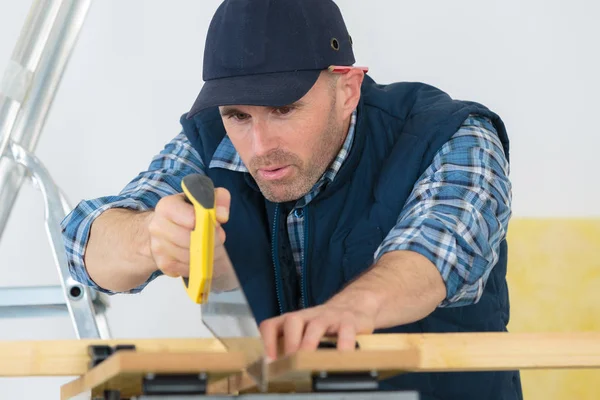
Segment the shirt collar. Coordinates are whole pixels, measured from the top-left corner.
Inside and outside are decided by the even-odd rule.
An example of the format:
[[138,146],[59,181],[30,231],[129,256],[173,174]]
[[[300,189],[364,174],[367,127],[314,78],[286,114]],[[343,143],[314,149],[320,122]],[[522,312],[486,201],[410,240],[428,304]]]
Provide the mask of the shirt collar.
[[[226,135],[218,146],[210,163],[208,168],[221,168],[238,172],[249,172],[228,136]],[[343,145],[333,161],[318,182],[326,180],[332,182],[346,159],[353,144],[357,113],[355,109],[352,114],[348,132]]]

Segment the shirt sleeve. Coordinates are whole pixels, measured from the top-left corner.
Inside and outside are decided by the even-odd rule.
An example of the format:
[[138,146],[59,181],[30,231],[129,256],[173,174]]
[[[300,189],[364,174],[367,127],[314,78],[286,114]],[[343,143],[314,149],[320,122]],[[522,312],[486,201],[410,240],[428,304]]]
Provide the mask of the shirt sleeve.
[[[162,197],[182,192],[180,185],[184,176],[193,173],[204,173],[205,167],[201,158],[183,133],[180,133],[164,147],[162,151],[153,157],[147,171],[142,172],[126,185],[119,194],[81,201],[62,221],[61,225],[70,274],[76,281],[102,292],[110,294],[115,293],[97,285],[88,275],[84,262],[84,256],[92,223],[103,212],[112,208],[124,208],[143,211],[153,209]],[[151,281],[162,273],[156,271],[145,283],[129,291],[129,293],[136,293],[140,291]]]
[[409,250],[417,252],[428,258],[439,270],[447,288],[447,296],[438,307],[453,307],[473,304],[479,301],[492,268],[498,260],[500,242],[505,238],[511,211],[512,189],[509,177],[509,164],[492,122],[484,117],[469,116],[458,131],[436,154],[431,164],[415,185],[395,226],[389,233],[375,253],[376,262],[386,252],[397,250]]

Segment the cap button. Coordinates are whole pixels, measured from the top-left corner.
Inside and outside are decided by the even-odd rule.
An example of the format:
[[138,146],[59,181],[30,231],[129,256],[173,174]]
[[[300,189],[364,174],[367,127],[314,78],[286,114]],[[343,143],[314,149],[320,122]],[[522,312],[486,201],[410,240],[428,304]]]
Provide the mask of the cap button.
[[340,45],[339,47],[339,42],[336,38],[332,38],[330,43],[332,48],[336,51],[339,51]]

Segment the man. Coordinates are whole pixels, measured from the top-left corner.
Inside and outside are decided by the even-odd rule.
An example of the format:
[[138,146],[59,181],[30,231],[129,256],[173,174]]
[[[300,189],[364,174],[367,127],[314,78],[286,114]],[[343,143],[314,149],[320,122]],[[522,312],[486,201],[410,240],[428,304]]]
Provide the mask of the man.
[[[479,103],[455,101],[438,89],[419,83],[376,84],[362,68],[354,67],[353,45],[338,7],[331,0],[225,0],[216,12],[207,34],[203,75],[205,82],[190,112],[181,117],[182,131],[153,160],[148,170],[140,174],[119,195],[81,202],[62,224],[73,277],[106,293],[138,292],[161,273],[175,278],[188,274],[190,232],[194,225],[194,211],[181,194],[181,178],[194,172],[208,175],[215,184],[219,225],[215,269],[219,268],[220,255],[226,248],[260,326],[271,358],[276,338],[283,335],[286,353],[316,348],[323,335],[336,335],[340,352],[353,348],[356,334],[379,332],[423,332],[506,331],[509,310],[506,275],[506,232],[510,215],[511,185],[508,176],[508,138],[501,118]],[[492,372],[488,373],[409,374],[383,381],[383,389],[418,389],[423,399],[521,399],[519,372]]]

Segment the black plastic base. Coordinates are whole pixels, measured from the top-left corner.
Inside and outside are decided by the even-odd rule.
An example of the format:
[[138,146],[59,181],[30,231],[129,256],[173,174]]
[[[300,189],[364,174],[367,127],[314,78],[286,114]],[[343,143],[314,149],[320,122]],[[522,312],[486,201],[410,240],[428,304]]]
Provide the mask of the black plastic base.
[[105,360],[118,351],[123,350],[136,350],[135,345],[127,345],[121,344],[113,347],[106,345],[92,345],[88,346],[88,354],[90,358],[88,368],[91,369],[98,365]]
[[[377,372],[332,373],[326,372],[322,372],[312,377],[312,392],[354,392],[375,391],[379,389],[379,382]],[[337,344],[334,342],[321,342],[318,347],[320,349],[335,349]],[[357,341],[354,348],[360,349]]]
[[206,374],[161,374],[153,375],[151,374],[143,378],[142,385],[142,393],[145,395],[185,395],[206,394],[207,386],[207,378]]
[[104,390],[104,395],[103,400],[125,400],[120,397],[120,391],[116,390],[106,390],[105,392]]
[[323,373],[312,377],[312,392],[354,392],[377,391],[379,388],[379,384],[377,374],[359,372],[357,373]]

